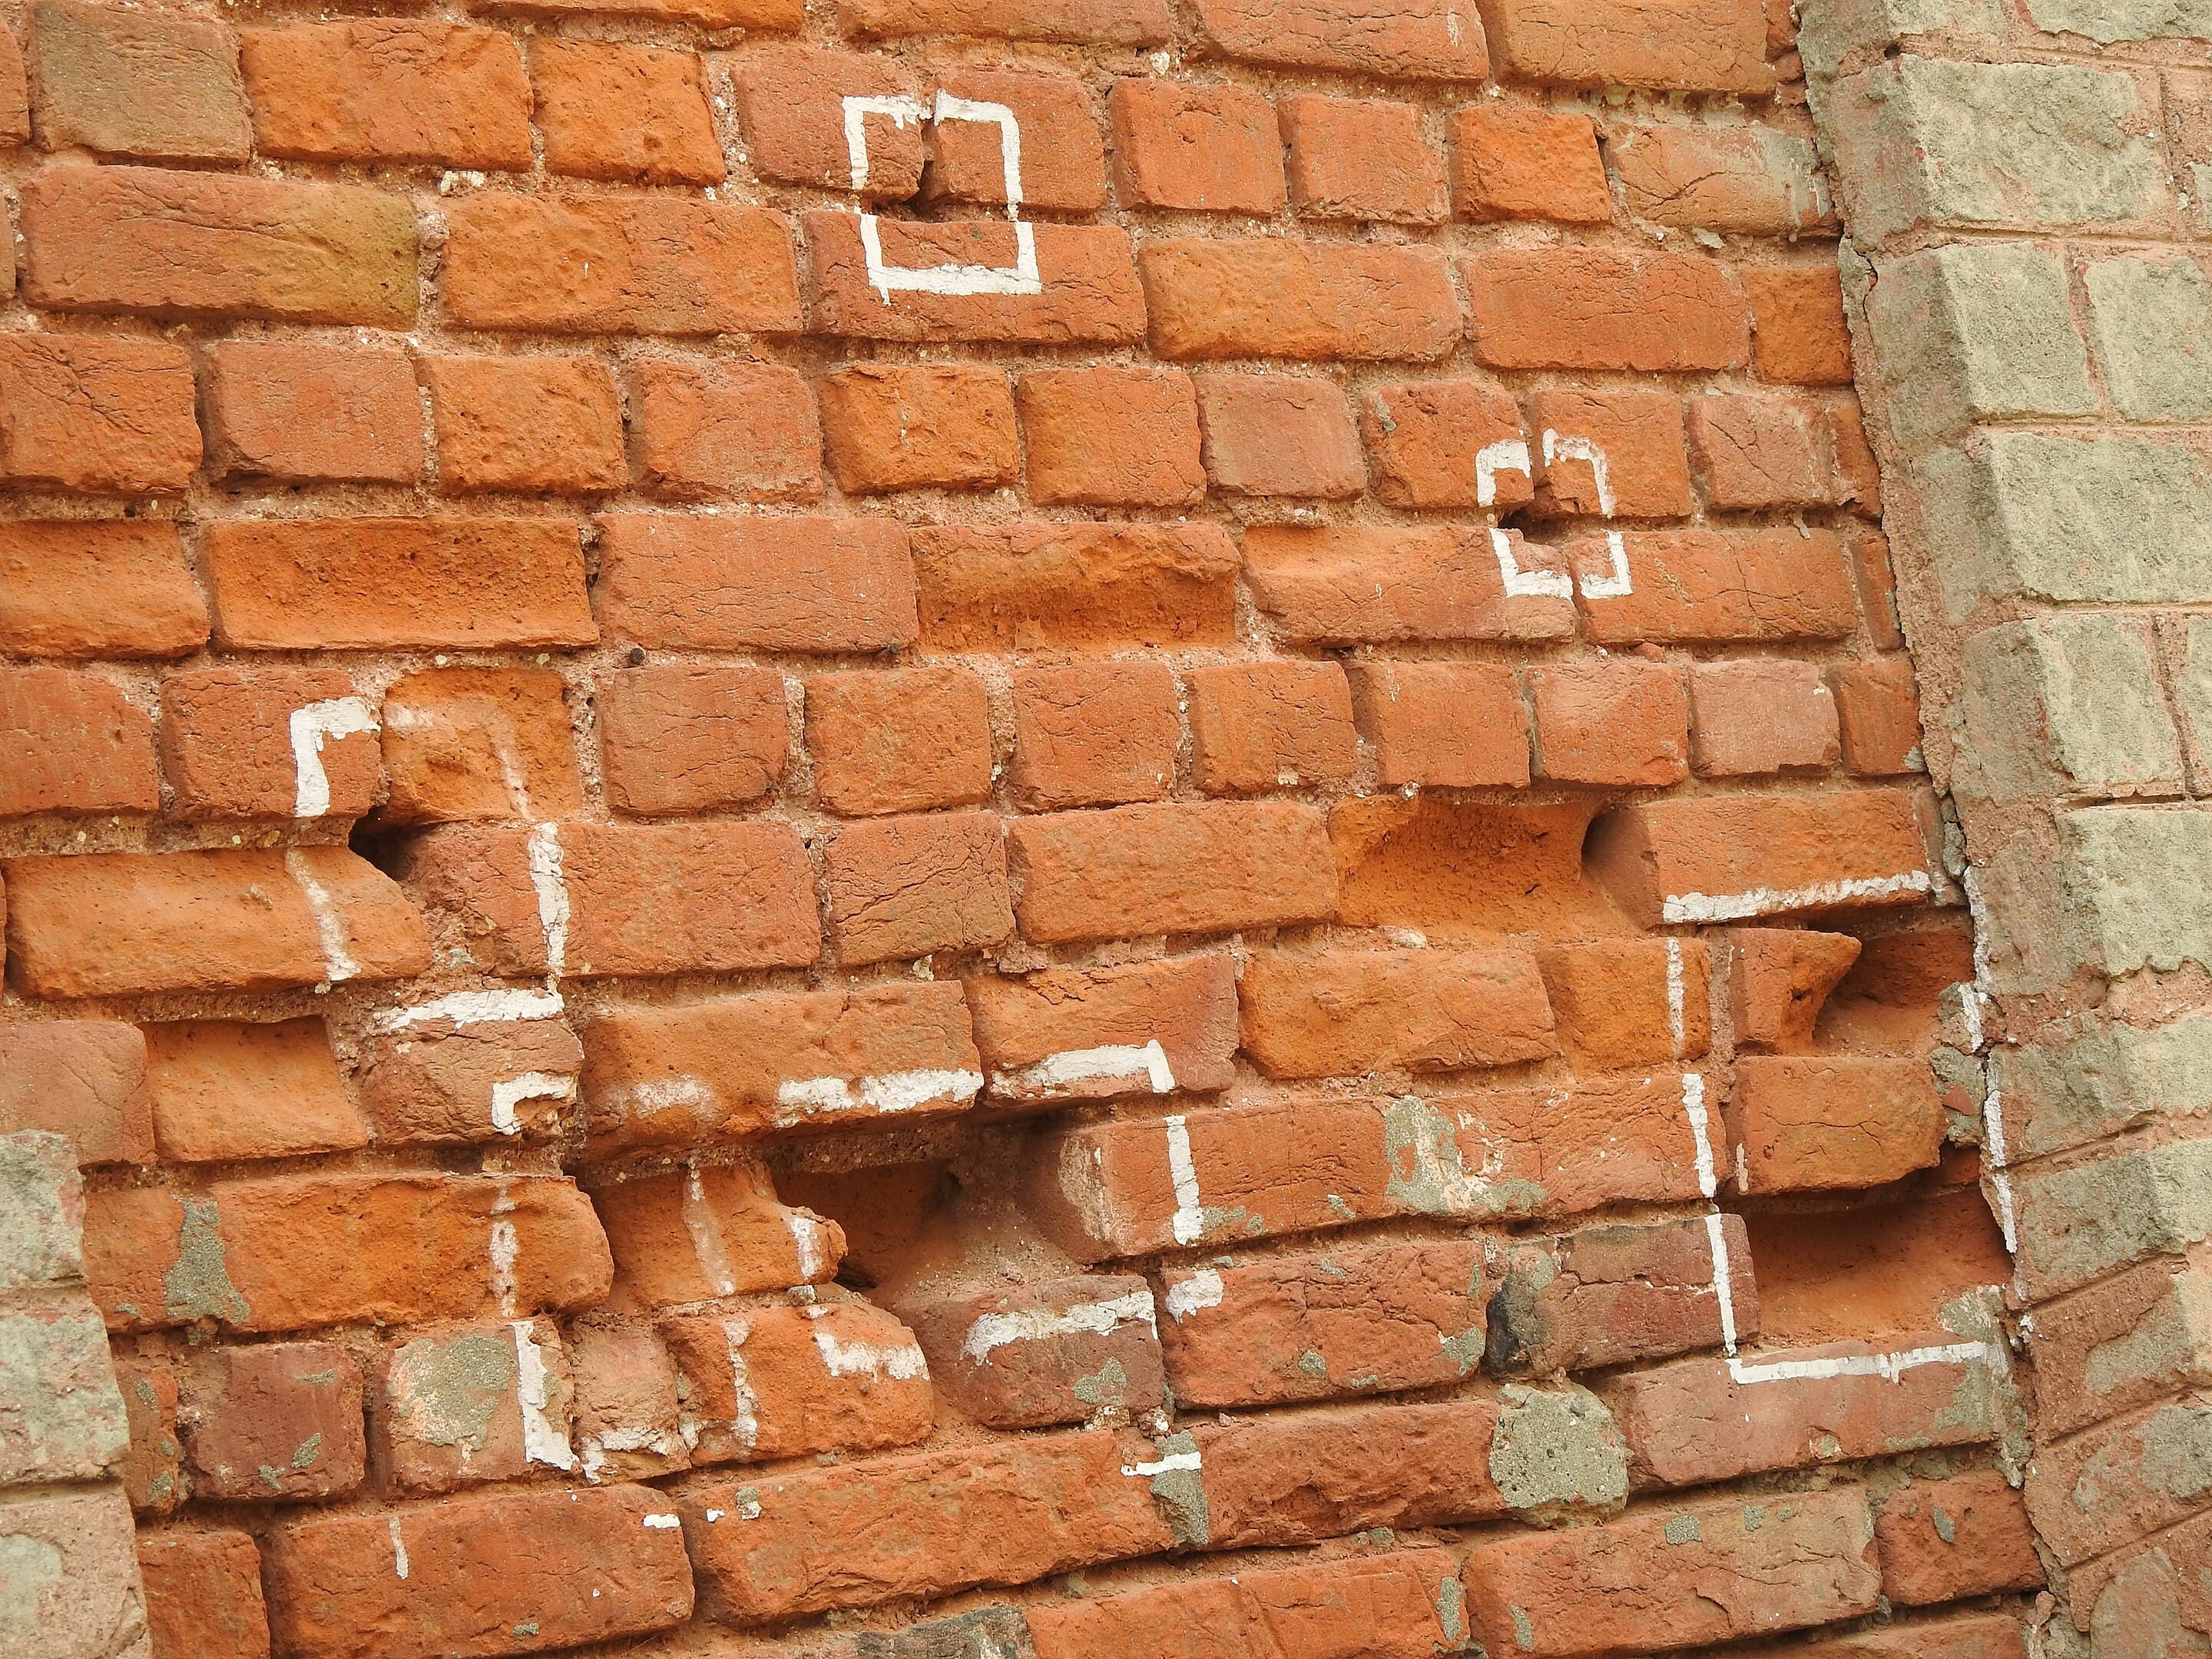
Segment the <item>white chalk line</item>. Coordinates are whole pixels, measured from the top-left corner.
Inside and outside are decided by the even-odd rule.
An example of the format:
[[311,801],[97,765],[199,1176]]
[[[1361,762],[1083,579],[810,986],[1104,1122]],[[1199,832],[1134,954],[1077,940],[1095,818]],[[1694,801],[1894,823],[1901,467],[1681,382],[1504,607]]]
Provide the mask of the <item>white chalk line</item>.
[[526,845],[528,874],[536,898],[546,958],[548,986],[565,972],[568,936],[571,921],[570,898],[564,879],[562,852],[556,824],[550,821],[535,824],[529,831]]
[[298,887],[310,911],[324,962],[325,977],[331,984],[354,978],[362,969],[350,951],[348,926],[334,897],[315,873],[305,850],[295,848],[285,851],[285,868]]
[[2005,1363],[1992,1344],[1974,1340],[1900,1351],[1804,1359],[1747,1360],[1730,1357],[1726,1363],[1732,1382],[1744,1383],[1824,1379],[1842,1376],[1877,1376],[1894,1382],[1906,1371],[1933,1364],[1983,1363],[2001,1370]]
[[365,698],[356,696],[320,701],[291,711],[287,723],[295,766],[295,788],[293,817],[302,819],[319,817],[330,812],[331,802],[329,778],[320,756],[325,741],[358,734],[373,734],[380,730],[376,718]]
[[1012,1343],[1040,1340],[1064,1335],[1086,1334],[1108,1335],[1124,1325],[1139,1322],[1156,1330],[1153,1300],[1149,1290],[1139,1290],[1115,1297],[1075,1304],[1064,1310],[1030,1309],[982,1313],[971,1325],[963,1344],[962,1353],[976,1363],[987,1363],[993,1351]]
[[1008,105],[961,98],[939,89],[931,106],[907,95],[844,97],[842,106],[851,185],[855,192],[866,191],[870,175],[866,119],[871,114],[884,117],[902,130],[908,123],[963,121],[994,125],[998,129],[1006,215],[1014,226],[1016,260],[1011,267],[954,264],[918,267],[892,266],[884,258],[878,215],[857,215],[868,281],[887,306],[895,290],[941,295],[1030,295],[1043,291],[1032,225],[1022,220],[1021,138],[1018,119]]
[[1008,1092],[1031,1091],[1048,1095],[1085,1082],[1143,1077],[1150,1091],[1157,1095],[1174,1092],[1176,1083],[1165,1049],[1156,1038],[1140,1045],[1108,1045],[1056,1052],[1027,1066],[993,1076],[994,1088]]
[[376,1029],[390,1033],[416,1024],[443,1020],[459,1025],[530,1020],[558,1017],[564,1009],[563,999],[555,991],[496,989],[452,993],[426,1003],[384,1012],[376,1017]]
[[1205,1231],[1200,1190],[1186,1118],[1181,1114],[1168,1116],[1164,1121],[1170,1179],[1177,1206],[1171,1218],[1171,1235],[1177,1244],[1197,1243]]
[[1666,896],[1662,901],[1662,921],[1668,923],[1703,923],[1731,921],[1796,909],[1838,905],[1905,892],[1928,892],[1933,890],[1932,876],[1923,868],[1887,876],[1852,878],[1814,884],[1794,889],[1759,888],[1738,893],[1716,896],[1696,892]]

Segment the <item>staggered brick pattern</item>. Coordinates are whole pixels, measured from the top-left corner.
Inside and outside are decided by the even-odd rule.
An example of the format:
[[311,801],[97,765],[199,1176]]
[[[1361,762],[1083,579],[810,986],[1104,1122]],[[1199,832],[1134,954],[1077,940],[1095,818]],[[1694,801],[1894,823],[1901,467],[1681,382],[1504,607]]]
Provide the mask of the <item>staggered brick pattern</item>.
[[[557,1651],[939,1659],[1641,1655],[1824,1628],[1826,1654],[2016,1656],[2038,1565],[2016,1492],[2018,1387],[1996,1314],[2012,1270],[1980,1194],[1974,1097],[1929,1062],[1973,963],[1920,746],[1790,19],[1755,2],[1215,0],[544,0],[428,17],[41,3],[0,40],[18,270],[0,349],[0,810],[7,922],[0,1127],[63,1133],[86,1168],[85,1275],[113,1346],[129,1439],[84,1453],[127,1484],[160,1659],[420,1659]],[[123,1636],[80,1621],[38,1652],[119,1654]],[[42,1432],[0,1413],[0,1482]]]

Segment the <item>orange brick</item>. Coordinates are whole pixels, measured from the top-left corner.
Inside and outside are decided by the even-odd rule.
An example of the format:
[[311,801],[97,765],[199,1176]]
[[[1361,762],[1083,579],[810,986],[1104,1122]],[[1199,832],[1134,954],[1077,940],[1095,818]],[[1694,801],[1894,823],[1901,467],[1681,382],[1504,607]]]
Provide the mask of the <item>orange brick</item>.
[[1529,673],[1538,775],[1557,781],[1634,787],[1666,786],[1688,776],[1689,702],[1681,672],[1673,665],[1618,659],[1534,668]]
[[185,1400],[186,1444],[195,1495],[221,1501],[343,1496],[360,1486],[366,1470],[360,1370],[340,1347],[324,1341],[228,1346],[216,1350],[210,1365],[198,1376]]
[[144,1091],[145,1042],[137,1028],[117,1020],[40,1019],[0,1024],[0,1133],[37,1129],[68,1136],[78,1164],[87,1167],[112,1163],[150,1164],[155,1156],[149,1104]]
[[1419,106],[1385,100],[1330,97],[1317,94],[1295,94],[1279,100],[1279,119],[1284,142],[1288,145],[1290,198],[1300,215],[1312,218],[1434,224],[1446,217],[1446,173],[1440,155],[1427,143]]
[[1286,202],[1286,185],[1274,106],[1264,94],[1231,84],[1197,84],[1126,76],[1115,83],[1107,105],[1113,133],[1115,187],[1123,204],[1267,216],[1279,210]]
[[771,791],[785,773],[788,747],[788,720],[783,678],[772,670],[661,663],[617,672],[602,682],[595,700],[608,804],[623,811],[647,816],[719,811],[751,803]]
[[[830,1279],[844,1255],[844,1234],[836,1223],[781,1204],[764,1170],[755,1162],[720,1167],[690,1166],[671,1172],[630,1176],[596,1190],[592,1196],[605,1225],[615,1261],[614,1301],[625,1308],[667,1306]],[[697,1133],[687,1125],[680,1134],[658,1137],[687,1143]],[[712,1230],[693,1231],[693,1221],[712,1221]],[[650,1146],[656,1138],[650,1131],[635,1139]]]
[[[1049,211],[1090,215],[1107,202],[1106,159],[1100,126],[1090,93],[1079,77],[1068,74],[960,68],[939,75],[937,86],[952,97],[1003,105],[1014,112],[1021,132],[1020,176],[1024,207]],[[930,157],[922,188],[927,199],[1003,208],[1007,196],[1000,133],[994,124],[953,120],[934,123],[930,134]]]
[[1857,1056],[1747,1055],[1738,1057],[1735,1085],[1726,1110],[1739,1190],[1749,1194],[1859,1188],[1883,1184],[1936,1163],[1944,1139],[1944,1115],[1926,1060]]
[[[1669,519],[1687,516],[1694,507],[1680,399],[1664,392],[1584,392],[1548,389],[1535,393],[1529,401],[1529,422],[1538,434],[1530,453],[1537,471],[1536,505],[1547,514]],[[1583,439],[1604,457],[1607,475],[1604,490],[1599,488],[1595,463],[1561,440]],[[1544,434],[1556,434],[1547,460]]]
[[1382,785],[1393,788],[1409,784],[1458,787],[1526,787],[1531,779],[1527,714],[1511,668],[1495,665],[1366,662],[1346,665],[1360,734],[1376,748]]
[[423,365],[436,421],[441,488],[454,491],[501,490],[557,493],[617,489],[627,481],[619,407],[611,376],[599,361],[586,357],[429,357]]
[[848,965],[927,957],[937,951],[957,951],[998,944],[1013,933],[1003,830],[999,819],[987,812],[892,818],[845,827],[830,842],[826,853],[830,928],[841,959]]
[[1215,644],[1233,641],[1237,551],[1225,532],[1215,525],[1040,524],[922,530],[914,537],[923,638],[930,646],[955,650],[1114,647],[1127,645]]
[[[510,1323],[462,1325],[392,1345],[374,1363],[368,1393],[370,1453],[380,1494],[389,1498],[450,1491],[468,1483],[527,1477],[534,1462],[570,1472],[577,1462],[568,1437],[568,1407],[574,1391],[563,1345],[552,1322],[516,1321]],[[465,1376],[472,1409],[464,1417],[450,1412],[453,1377]],[[531,1388],[521,1386],[524,1365],[532,1368]]]
[[1020,669],[1014,675],[1012,691],[1015,747],[1007,775],[1017,802],[1032,811],[1164,799],[1173,785],[1181,732],[1176,716],[1177,693],[1174,676],[1163,664],[1118,662]]
[[[1099,968],[1054,967],[1017,978],[978,975],[964,981],[991,1096],[996,1101],[1029,1105],[1181,1091],[1216,1092],[1234,1082],[1237,1034],[1236,968],[1225,953],[1209,954]],[[1099,1050],[1121,1050],[1110,1059]]]
[[1802,405],[1782,398],[1721,395],[1690,398],[1688,428],[1692,453],[1703,478],[1709,504],[1716,509],[1764,511],[1827,504],[1835,498],[1826,467],[1817,450],[1811,413]]
[[536,118],[544,137],[546,165],[554,173],[627,183],[714,185],[726,173],[720,146],[708,112],[700,62],[696,53],[597,42],[538,40],[530,48]]
[[259,1554],[252,1534],[227,1528],[153,1530],[138,1536],[137,1553],[154,1659],[261,1659],[269,1652],[269,1631],[261,1583]]
[[1354,769],[1355,744],[1349,692],[1343,669],[1335,663],[1266,662],[1201,665],[1188,672],[1189,705],[1195,781],[1208,793],[1245,793],[1346,781]]
[[161,752],[176,816],[187,819],[357,817],[375,805],[385,792],[374,710],[346,674],[328,669],[248,670],[217,668],[170,674],[161,682]]
[[796,260],[789,222],[781,213],[753,207],[652,197],[602,197],[560,201],[489,190],[459,198],[447,208],[448,232],[440,277],[443,300],[456,322],[465,327],[560,332],[690,335],[797,330],[799,325]]
[[636,1324],[609,1322],[575,1328],[568,1344],[576,1381],[576,1443],[584,1463],[605,1480],[634,1480],[673,1473],[684,1468],[687,1456],[682,1443],[678,1381],[672,1363],[650,1331]]
[[[1717,1237],[1703,1217],[1656,1224],[1600,1225],[1557,1237],[1528,1239],[1507,1247],[1503,1277],[1490,1303],[1486,1357],[1492,1371],[1504,1376],[1553,1375],[1721,1346],[1725,1339],[1747,1341],[1758,1334],[1760,1310],[1749,1269],[1750,1242],[1741,1218],[1728,1213],[1715,1218]],[[1716,1263],[1723,1264],[1732,1322],[1724,1324]]]
[[386,648],[410,646],[544,647],[589,643],[598,634],[588,609],[578,530],[572,521],[543,518],[366,519],[224,521],[210,526],[204,555],[222,643],[230,649]]
[[1612,1070],[1704,1055],[1710,1045],[1711,1024],[1707,951],[1699,940],[1632,940],[1548,947],[1535,953],[1560,1036],[1571,1055],[1587,1069]]
[[1846,385],[1851,378],[1850,340],[1843,311],[1839,274],[1831,264],[1813,267],[1743,265],[1737,270],[1754,314],[1753,356],[1758,376],[1769,381],[1802,385]]
[[1489,61],[1479,19],[1440,0],[1409,0],[1381,18],[1353,0],[1304,0],[1289,9],[1259,0],[1199,0],[1198,18],[1204,41],[1224,56],[1285,67],[1339,70],[1360,75],[1480,82],[1488,73]]
[[799,29],[804,24],[804,0],[501,0],[517,9],[560,15],[611,15],[696,25],[708,30],[735,28],[789,33]]
[[1990,1469],[1942,1480],[1917,1480],[1887,1498],[1875,1522],[1875,1536],[1881,1559],[1885,1595],[1894,1603],[1905,1606],[1929,1605],[2008,1590],[2039,1590],[2046,1583],[2025,1505],[2002,1473]]
[[1377,1654],[1445,1651],[1464,1634],[1456,1611],[1455,1563],[1443,1551],[1421,1549],[1370,1558],[1350,1557],[1223,1577],[1189,1577],[1145,1589],[1041,1607],[1030,1615],[1030,1628],[1041,1659],[1078,1659],[1097,1652],[1178,1652],[1203,1631],[1203,1639],[1261,1650],[1286,1632],[1321,1626],[1357,1628],[1361,1646]]
[[1671,372],[1735,368],[1748,362],[1750,319],[1747,305],[1728,266],[1710,259],[1670,253],[1623,253],[1585,248],[1498,249],[1462,258],[1476,356],[1486,364],[1503,368],[1596,368]]
[[520,170],[531,166],[530,96],[520,55],[507,33],[434,20],[370,18],[250,30],[243,36],[242,65],[253,109],[258,148],[266,155],[312,160],[409,162],[473,168]]
[[1198,376],[1197,390],[1207,469],[1216,489],[1233,495],[1301,496],[1336,500],[1358,495],[1365,489],[1365,471],[1348,400],[1334,382],[1314,377],[1212,373]]
[[1902,650],[1905,643],[1895,598],[1895,580],[1886,537],[1870,532],[1850,538],[1849,555],[1853,585],[1863,611],[1871,640],[1876,649],[1890,651]]
[[[1784,530],[1626,532],[1622,541],[1633,591],[1625,595],[1584,595],[1582,601],[1591,640],[1607,646],[1642,641],[1686,642],[1770,641],[1843,638],[1852,633],[1858,619],[1852,580],[1838,538],[1832,532]],[[1604,573],[1611,568],[1611,551],[1601,542],[1570,547],[1569,556],[1583,573]]]
[[1738,1048],[1788,1050],[1810,1048],[1826,999],[1860,956],[1863,945],[1856,938],[1802,928],[1741,928],[1731,931],[1730,998]]
[[1188,375],[1169,369],[1102,366],[1081,368],[1032,370],[1018,378],[1017,394],[1026,448],[1030,496],[1042,505],[1184,507],[1203,499],[1206,489],[1197,400]]
[[1456,216],[1480,221],[1535,217],[1573,223],[1606,223],[1612,218],[1613,203],[1592,121],[1585,115],[1524,106],[1476,103],[1455,111],[1450,119],[1452,206]]
[[382,712],[384,764],[390,775],[390,793],[379,822],[403,825],[484,819],[511,820],[564,817],[581,809],[582,795],[563,681],[550,670],[447,667],[419,671],[394,681],[386,693]]
[[[1359,526],[1255,526],[1245,531],[1246,577],[1257,604],[1291,639],[1335,645],[1415,641],[1560,638],[1573,632],[1572,602],[1558,597],[1506,596],[1498,556],[1486,532],[1437,526],[1382,528]],[[1539,568],[1532,551],[1511,532],[1508,544],[1523,570]]]
[[841,489],[850,494],[866,494],[926,487],[983,489],[1013,481],[1020,459],[1012,396],[1005,372],[988,367],[860,364],[829,374],[818,385],[822,421],[831,469]]
[[209,616],[172,522],[117,520],[20,521],[0,525],[0,648],[26,655],[69,659],[177,657],[196,650],[209,636]]
[[928,1357],[932,1381],[963,1416],[994,1427],[1032,1428],[1085,1422],[1103,1405],[1136,1413],[1164,1405],[1166,1394],[1150,1287],[1141,1277],[1118,1274],[1077,1276],[932,1300],[911,1310],[915,1336]]
[[993,772],[988,698],[982,681],[963,667],[923,667],[901,671],[863,671],[815,676],[806,682],[806,728],[817,795],[828,810],[846,816],[866,816],[983,802],[990,796]]
[[176,491],[189,483],[201,459],[201,441],[193,409],[191,364],[181,349],[166,342],[12,331],[0,339],[0,471],[11,483],[131,494]]
[[22,187],[22,233],[29,247],[23,289],[31,304],[55,309],[134,312],[160,317],[215,316],[405,328],[416,315],[417,234],[412,206],[403,195],[364,188],[133,167],[61,166],[44,169]]
[[1794,235],[1835,222],[1824,179],[1818,175],[1811,141],[1761,122],[1729,126],[1668,124],[1613,129],[1607,149],[1629,214],[1658,224],[1746,235]]
[[915,577],[904,531],[887,521],[829,519],[706,519],[672,514],[616,514],[600,520],[602,566],[598,602],[610,633],[655,647],[842,653],[905,646],[915,638]]
[[845,123],[844,98],[913,96],[920,90],[896,58],[778,42],[738,58],[732,79],[748,157],[759,176],[781,182],[859,193],[864,200],[902,200],[915,194],[921,182],[926,153],[921,124],[911,118],[899,122],[877,112],[860,115],[866,148],[866,181],[856,185]]
[[1140,258],[1153,349],[1164,358],[1189,359],[1256,356],[1322,359],[1431,361],[1447,356],[1460,337],[1460,310],[1442,254],[1426,247],[1267,239],[1168,239],[1146,244]]
[[1263,1074],[1272,1078],[1315,1078],[1396,1071],[1427,1073],[1487,1068],[1546,1059],[1559,1052],[1543,981],[1533,957],[1519,951],[1368,950],[1345,948],[1311,952],[1256,951],[1245,963],[1239,988],[1242,1046]]
[[448,1018],[418,1018],[363,1048],[365,1064],[357,1074],[361,1108],[374,1125],[377,1139],[386,1144],[469,1145],[517,1137],[542,1140],[559,1135],[574,1102],[581,1053],[574,1036],[556,1019],[526,1018],[464,1023]]
[[52,668],[0,669],[0,818],[47,813],[157,811],[160,802],[150,720],[112,684],[94,676]]
[[1502,514],[1528,504],[1533,489],[1530,468],[1483,466],[1483,453],[1495,444],[1527,441],[1518,410],[1509,394],[1478,382],[1446,380],[1390,383],[1370,390],[1362,407],[1361,427],[1376,469],[1376,494],[1393,506],[1416,507],[1495,507]]
[[680,1317],[665,1320],[658,1328],[688,1385],[685,1405],[701,1432],[692,1452],[694,1464],[876,1449],[926,1439],[934,1424],[934,1401],[927,1364],[912,1333],[891,1314],[864,1302],[819,1302],[800,1306],[767,1307],[720,1317]]
[[[155,161],[242,162],[252,151],[252,136],[239,71],[237,37],[227,25],[196,17],[135,13],[118,7],[42,0],[28,18],[35,30],[37,113],[40,144],[51,152],[82,147],[102,156]],[[10,143],[28,137],[22,60],[9,36]]]
[[1926,769],[1920,752],[1921,728],[1915,678],[1911,662],[1902,657],[1847,665],[1831,672],[1835,706],[1841,725],[1842,752],[1850,771],[1861,775],[1897,775]]
[[657,494],[682,498],[729,498],[760,501],[812,501],[823,495],[822,441],[812,394],[804,376],[781,365],[703,360],[646,359],[631,363],[628,372],[640,483]]
[[1484,19],[1494,54],[1511,77],[1546,84],[1587,87],[1611,85],[1672,91],[1703,91],[1761,94],[1774,88],[1776,72],[1765,61],[1766,18],[1759,0],[1692,0],[1657,8],[1649,0],[1601,0],[1594,6],[1571,5],[1560,0],[1486,0]]
[[1791,771],[1823,771],[1833,767],[1838,758],[1838,704],[1814,664],[1784,660],[1753,659],[1693,665],[1689,670],[1694,726],[1693,759],[1700,775],[1741,776]]
[[1164,43],[1172,36],[1172,24],[1166,0],[840,0],[840,21],[864,36],[894,37],[918,34],[945,34],[1118,46],[1145,46]]
[[27,141],[30,134],[27,84],[21,47],[13,31],[0,31],[6,33],[6,41],[0,44],[0,144],[18,145]]
[[423,467],[422,414],[411,362],[400,352],[229,339],[212,344],[206,356],[208,431],[216,465],[224,471],[301,482],[412,483]]

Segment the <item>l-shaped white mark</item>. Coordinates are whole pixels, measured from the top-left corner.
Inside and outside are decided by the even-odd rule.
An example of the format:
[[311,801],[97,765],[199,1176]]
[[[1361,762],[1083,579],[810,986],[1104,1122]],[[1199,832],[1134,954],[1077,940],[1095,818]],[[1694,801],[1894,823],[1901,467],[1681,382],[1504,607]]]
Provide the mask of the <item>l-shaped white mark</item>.
[[290,712],[289,731],[295,771],[295,817],[305,819],[322,817],[331,809],[330,781],[320,756],[326,740],[379,731],[376,717],[365,699],[356,696],[316,702]]

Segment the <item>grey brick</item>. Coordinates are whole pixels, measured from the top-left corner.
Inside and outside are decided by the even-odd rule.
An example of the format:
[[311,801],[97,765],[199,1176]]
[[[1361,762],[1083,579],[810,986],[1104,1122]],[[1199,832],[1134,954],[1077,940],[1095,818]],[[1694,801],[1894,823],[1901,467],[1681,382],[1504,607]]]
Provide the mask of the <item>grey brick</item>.
[[2183,1121],[2212,1115],[2212,1018],[2197,1015],[2150,1030],[2118,1023],[2090,1026],[2069,1040],[1996,1048],[1992,1053],[2009,1155],[2017,1160],[2072,1148],[2143,1123],[2161,1120]]
[[80,1295],[68,1305],[0,1314],[0,1486],[27,1483],[98,1479],[108,1472],[128,1444],[127,1424],[107,1346],[105,1322],[88,1299]]
[[1808,0],[1802,5],[1799,47],[1809,73],[1815,77],[1832,76],[1848,57],[1875,52],[1919,34],[1951,33],[1996,38],[2005,33],[2005,17],[1997,0]]
[[2130,256],[2096,261],[2087,267],[2092,335],[2117,405],[2130,419],[2196,420],[2212,416],[2212,283],[2196,262],[2179,251],[2162,258]]
[[2148,628],[2144,623],[2106,613],[2045,617],[1993,628],[1970,638],[1962,653],[1959,709],[1962,732],[1954,763],[1954,787],[1966,801],[2016,801],[2052,796],[2123,797],[2180,793],[2182,755],[2172,719],[2160,698]]
[[2212,39],[2212,0],[2029,0],[2027,11],[2038,27],[2050,32],[2076,33],[2101,44],[2164,39]]
[[2069,864],[2063,875],[2082,933],[2076,942],[2077,958],[2114,978],[2147,968],[2170,972],[2188,963],[2212,965],[2212,809],[2179,805],[2159,807],[2099,807],[2063,813],[2058,820]]
[[2017,1176],[2013,1183],[2020,1245],[2018,1261],[2031,1292],[2039,1298],[2082,1285],[2112,1271],[2155,1255],[2178,1251],[2212,1234],[2212,1141],[2189,1141],[2136,1149],[2067,1170]]
[[0,1655],[17,1659],[150,1659],[150,1642],[147,1634],[131,1514],[119,1486],[103,1491],[47,1497],[0,1507]]
[[82,1191],[72,1143],[60,1134],[40,1131],[25,1131],[0,1137],[0,1292],[74,1282],[82,1278],[81,1236],[83,1221]]

